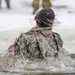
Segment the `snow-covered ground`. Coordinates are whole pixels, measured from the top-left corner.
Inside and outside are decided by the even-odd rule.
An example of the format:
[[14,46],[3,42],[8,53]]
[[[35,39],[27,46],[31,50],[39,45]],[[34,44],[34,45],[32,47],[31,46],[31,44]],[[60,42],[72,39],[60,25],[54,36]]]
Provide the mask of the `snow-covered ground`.
[[[19,33],[25,32],[34,26],[36,24],[32,24],[34,23],[33,17],[34,19],[34,15],[32,15],[33,9],[31,5],[31,4],[33,0],[11,0],[11,9],[6,9],[6,5],[4,1],[5,0],[2,0],[2,9],[0,11],[0,54],[5,52],[7,50],[8,46],[14,42],[15,38],[16,38],[21,34]],[[53,9],[56,15],[56,17],[61,23],[58,25],[54,27],[53,31],[54,31],[58,32],[61,36],[64,42],[64,48],[68,51],[70,52],[68,53],[75,53],[75,45],[74,47],[75,43],[75,25],[74,27],[75,23],[75,0],[64,0],[66,1],[60,0],[51,0],[53,5],[52,9]]]

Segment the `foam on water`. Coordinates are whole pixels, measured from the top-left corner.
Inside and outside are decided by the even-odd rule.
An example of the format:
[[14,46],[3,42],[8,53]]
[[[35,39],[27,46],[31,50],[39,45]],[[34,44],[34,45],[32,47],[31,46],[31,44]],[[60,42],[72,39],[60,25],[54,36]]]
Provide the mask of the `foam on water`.
[[[68,72],[69,73],[69,72],[75,72],[75,64],[74,63],[75,63],[75,61],[72,60],[71,58],[66,58],[62,60],[63,59],[59,60],[60,58],[48,58],[47,60],[35,60],[35,61],[32,61],[28,59],[19,59],[15,61],[11,61],[11,60],[10,61],[7,61],[7,63],[6,63],[7,65],[5,67],[10,69],[4,69],[12,73],[15,72],[15,73],[19,73],[20,72],[20,73],[25,73],[26,72],[27,73],[27,72],[44,72],[44,71],[49,71],[49,72],[65,72],[65,73]],[[7,64],[7,63],[10,63],[10,64]],[[3,64],[3,63],[2,64]],[[5,64],[5,63],[4,63]],[[1,66],[1,65],[0,66]],[[4,65],[3,66],[4,66]]]

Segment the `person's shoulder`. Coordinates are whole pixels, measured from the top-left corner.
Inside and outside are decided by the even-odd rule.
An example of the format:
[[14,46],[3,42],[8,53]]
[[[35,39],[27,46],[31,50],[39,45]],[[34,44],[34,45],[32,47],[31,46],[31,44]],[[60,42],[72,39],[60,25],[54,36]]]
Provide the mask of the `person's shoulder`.
[[20,37],[25,36],[32,35],[30,31],[28,32],[24,32],[20,34]]
[[29,31],[28,32],[22,33],[20,34],[20,38],[27,38],[25,39],[29,38],[27,39],[31,38],[34,38],[35,36],[35,34],[33,32]]
[[57,40],[58,38],[58,40],[62,41],[61,35],[59,33],[53,32],[54,35]]
[[63,46],[63,42],[61,37],[59,33],[54,32],[54,35],[58,43],[61,47]]
[[56,32],[52,32],[55,34],[53,35],[60,36],[60,34]]

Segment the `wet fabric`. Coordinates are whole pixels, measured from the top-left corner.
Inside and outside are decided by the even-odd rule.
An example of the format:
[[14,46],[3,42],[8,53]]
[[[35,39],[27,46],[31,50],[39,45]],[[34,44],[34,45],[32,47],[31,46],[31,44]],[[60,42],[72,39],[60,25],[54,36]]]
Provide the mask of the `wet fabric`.
[[[42,7],[44,8],[48,8],[52,7],[52,5],[50,1],[51,0],[42,0]],[[32,5],[34,10],[38,10],[40,5],[39,1],[41,0],[33,0],[33,1]]]
[[[16,39],[14,45],[14,52],[15,56],[17,56],[25,58],[28,58],[31,59],[29,58],[34,59],[45,59],[47,57],[53,57],[57,52],[57,46],[54,40],[53,34],[51,33],[53,33],[51,28],[49,27],[45,28],[34,28],[29,31],[30,32],[23,33],[19,36],[20,37]],[[61,38],[59,34],[55,33],[54,32],[55,36],[55,37],[57,41],[59,47],[62,48],[63,43]]]

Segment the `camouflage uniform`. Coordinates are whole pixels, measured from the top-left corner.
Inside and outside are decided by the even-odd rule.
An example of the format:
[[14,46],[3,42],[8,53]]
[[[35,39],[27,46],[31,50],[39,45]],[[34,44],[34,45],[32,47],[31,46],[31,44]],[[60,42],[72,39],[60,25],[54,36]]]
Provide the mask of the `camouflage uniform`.
[[[50,1],[51,0],[42,0],[42,4],[43,8],[48,8],[52,7],[52,5]],[[34,11],[38,10],[39,8],[39,0],[34,0],[32,4]]]
[[[14,53],[15,57],[20,56],[18,57],[33,59],[45,59],[46,57],[50,57],[54,56],[57,52],[57,46],[54,39],[52,29],[49,27],[45,28],[34,28],[29,31],[30,32],[23,33],[19,36],[20,37],[16,39],[14,45]],[[55,38],[57,41],[59,47],[62,48],[62,41],[59,34],[55,33],[54,32]],[[44,35],[45,33],[45,37]]]
[[39,8],[39,0],[34,0],[32,4],[32,5],[34,9],[34,10],[38,10]]
[[43,8],[48,8],[52,7],[52,5],[50,1],[51,0],[43,0],[42,4]]
[[[5,0],[7,5],[7,8],[10,8],[10,0]],[[1,0],[0,1],[0,9],[1,7]]]

